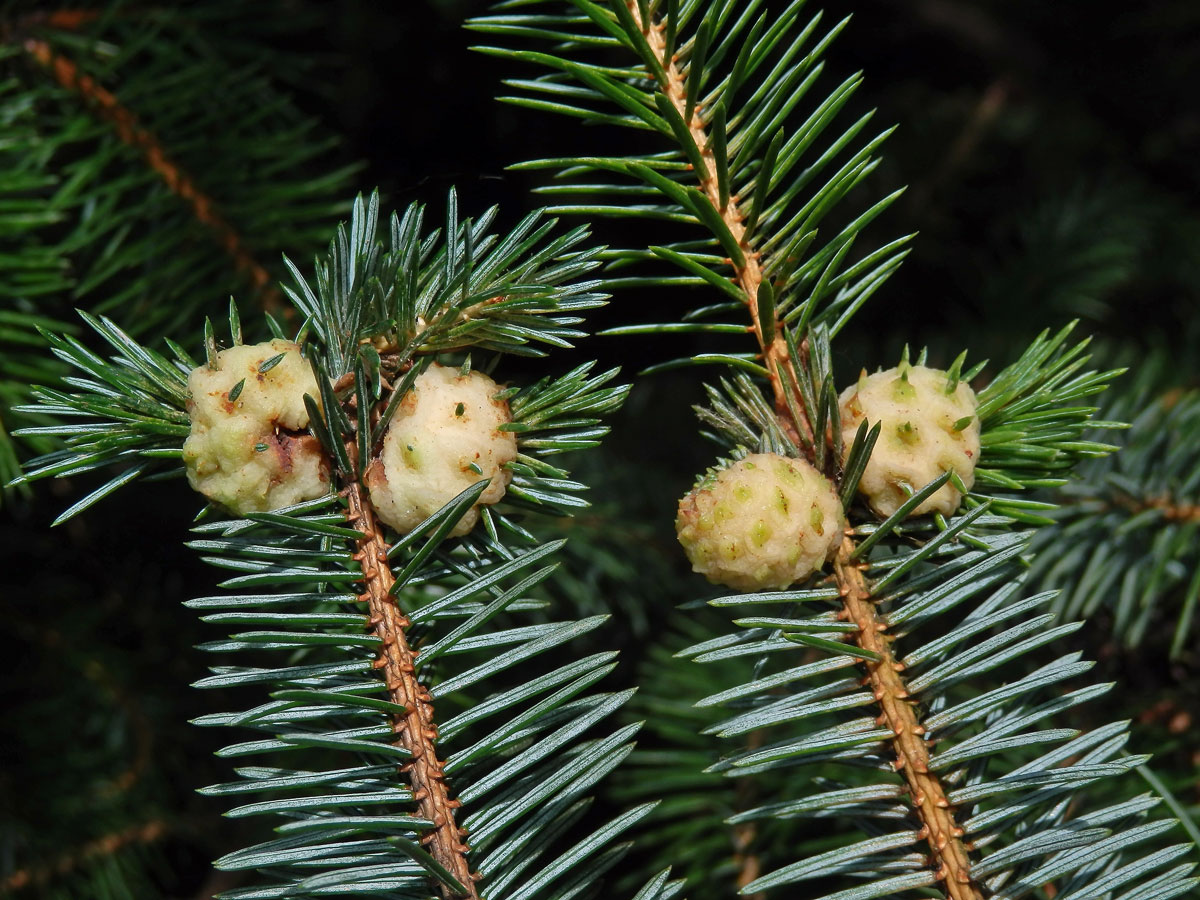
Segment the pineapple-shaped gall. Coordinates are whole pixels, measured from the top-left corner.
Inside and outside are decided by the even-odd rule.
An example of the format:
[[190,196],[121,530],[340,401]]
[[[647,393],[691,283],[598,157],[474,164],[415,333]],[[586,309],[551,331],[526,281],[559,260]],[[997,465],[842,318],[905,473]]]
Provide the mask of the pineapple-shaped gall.
[[517,458],[517,444],[514,434],[497,429],[512,420],[507,402],[493,398],[501,389],[488,375],[473,371],[463,376],[458,368],[433,364],[415,380],[412,388],[402,400],[387,428],[380,457],[368,470],[365,480],[380,520],[406,534],[464,490],[486,478],[492,479],[475,506],[468,510],[450,534],[457,537],[468,533],[479,518],[478,506],[494,504],[502,498],[512,475],[504,466]]
[[695,571],[720,584],[739,590],[783,589],[807,577],[835,553],[843,535],[844,519],[841,501],[825,477],[805,461],[768,453],[748,456],[722,470],[708,473],[679,503],[676,525],[678,537]]
[[302,396],[320,396],[311,366],[301,355],[299,345],[281,339],[265,343],[235,346],[217,353],[214,367],[200,365],[188,377],[190,432],[182,450],[188,481],[194,489],[234,513],[269,511],[325,495],[329,489],[328,464],[317,440],[305,432],[310,420]]
[[[946,371],[906,364],[870,375],[863,372],[856,384],[841,393],[840,406],[843,441],[847,454],[861,422],[882,423],[880,434],[857,489],[881,518],[893,514],[912,492],[917,491],[949,469],[954,471],[968,489],[974,484],[974,470],[980,453],[980,430],[975,394],[965,382],[950,379]],[[914,516],[938,511],[949,516],[958,509],[962,494],[949,482],[912,511]]]

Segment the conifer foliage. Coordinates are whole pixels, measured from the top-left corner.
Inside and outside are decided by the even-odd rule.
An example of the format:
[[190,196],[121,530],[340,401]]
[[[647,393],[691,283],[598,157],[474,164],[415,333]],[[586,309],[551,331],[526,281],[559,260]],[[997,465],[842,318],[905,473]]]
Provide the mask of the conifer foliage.
[[[445,229],[428,231],[419,205],[389,220],[386,245],[378,240],[378,200],[360,201],[309,279],[296,266],[287,292],[299,309],[321,396],[306,396],[313,432],[330,460],[337,492],[293,507],[233,518],[212,507],[200,519],[192,545],[211,564],[230,571],[225,593],[191,601],[208,623],[233,630],[204,649],[245,658],[245,664],[216,666],[199,688],[237,688],[250,706],[196,721],[250,732],[218,755],[241,762],[237,780],[204,789],[234,802],[230,817],[282,817],[277,837],[222,857],[218,868],[263,872],[262,884],[226,893],[231,899],[376,894],[392,897],[560,897],[589,889],[627,848],[615,840],[653,807],[645,803],[582,833],[575,827],[589,805],[588,790],[628,754],[637,725],[602,726],[630,695],[589,690],[614,666],[611,652],[563,660],[564,644],[602,624],[604,617],[556,621],[528,594],[551,574],[561,542],[538,542],[521,523],[524,513],[579,508],[582,486],[551,461],[557,453],[594,446],[606,430],[599,420],[620,405],[627,390],[585,364],[557,377],[504,389],[519,450],[504,506],[483,508],[481,526],[461,541],[446,537],[489,483],[483,479],[401,539],[389,540],[363,487],[363,473],[416,376],[436,354],[458,353],[462,369],[496,360],[495,351],[537,356],[578,336],[579,313],[604,301],[589,273],[598,264],[583,227],[552,237],[553,222],[535,212],[502,236],[489,230],[497,210],[463,222],[451,193]],[[64,515],[74,515],[142,473],[179,467],[180,443],[187,430],[185,375],[199,364],[172,343],[170,359],[137,343],[106,319],[87,318],[117,354],[105,361],[74,339],[50,336],[59,357],[81,373],[71,393],[39,388],[37,410],[80,423],[46,427],[42,433],[63,438],[68,446],[33,464],[30,480],[118,463],[123,471]],[[678,889],[663,877],[647,885],[644,898],[669,897]],[[205,365],[217,365],[217,338],[208,324]],[[241,319],[231,305],[230,341],[241,343]]]
[[[774,10],[761,3],[573,0],[569,3],[502,3],[471,27],[507,43],[481,48],[513,64],[534,64],[549,73],[506,82],[518,90],[511,103],[642,133],[644,150],[634,155],[592,155],[524,164],[555,171],[561,212],[653,220],[676,239],[612,254],[612,270],[638,262],[661,264],[626,284],[703,286],[722,300],[684,310],[675,321],[613,329],[615,334],[749,334],[756,346],[671,361],[668,366],[717,364],[729,371],[700,415],[727,460],[771,451],[809,460],[837,484],[851,521],[828,578],[709,601],[738,612],[732,630],[682,652],[701,664],[745,657],[754,662],[745,679],[699,701],[728,713],[707,731],[734,744],[711,769],[733,778],[766,780],[772,801],[738,811],[727,825],[821,816],[854,825],[819,852],[786,850],[739,882],[743,893],[802,890],[829,900],[855,900],[920,892],[958,899],[1037,896],[1050,883],[1058,897],[1173,897],[1195,887],[1187,843],[1141,852],[1138,846],[1173,827],[1146,817],[1155,797],[1086,805],[1087,787],[1146,761],[1119,753],[1128,739],[1125,722],[1083,731],[1055,726],[1054,716],[1108,690],[1079,680],[1092,667],[1075,652],[1053,652],[1078,624],[1051,625],[1050,594],[1022,588],[1031,530],[1051,507],[1028,492],[1061,485],[1075,462],[1113,449],[1082,435],[1096,409],[1086,403],[1120,372],[1088,370],[1084,344],[1068,344],[1069,328],[1041,335],[978,394],[982,450],[971,492],[953,470],[921,486],[883,522],[856,500],[856,487],[877,441],[904,439],[864,420],[850,447],[842,444],[830,345],[903,260],[906,237],[875,249],[854,248],[857,235],[896,195],[848,215],[828,233],[819,229],[876,164],[872,154],[886,136],[860,138],[869,117],[834,126],[860,79],[856,75],[826,93],[818,90],[822,53],[846,22],[823,28],[820,13],[802,20],[803,1]],[[966,500],[955,514],[909,518],[950,480]],[[946,393],[984,369],[964,370],[965,353],[948,368]]]
[[1106,418],[1130,422],[1129,430],[1119,435],[1120,453],[1087,462],[1078,481],[1064,486],[1054,525],[1036,537],[1040,547],[1068,546],[1066,553],[1042,552],[1036,558],[1033,578],[1042,586],[1062,590],[1054,605],[1066,618],[1087,620],[1105,615],[1115,638],[1127,652],[1146,645],[1166,645],[1171,658],[1179,659],[1194,642],[1197,604],[1200,600],[1200,569],[1196,554],[1196,532],[1200,524],[1200,467],[1195,436],[1200,425],[1200,396],[1189,386],[1171,386],[1164,374],[1172,363],[1161,356],[1143,361],[1134,383],[1105,407]]
[[[239,4],[211,4],[193,11],[121,3],[59,11],[31,11],[28,4],[0,4],[0,124],[0,237],[6,249],[0,260],[0,414],[6,432],[29,422],[10,408],[24,400],[29,383],[47,383],[63,371],[43,350],[38,327],[79,334],[73,308],[118,315],[133,336],[177,335],[192,351],[198,348],[186,328],[200,315],[217,310],[233,292],[267,309],[283,310],[276,286],[281,251],[307,255],[323,245],[344,204],[353,167],[338,164],[330,150],[336,143],[296,108],[273,70],[295,68],[278,53],[268,64],[264,47],[228,38],[249,32],[251,18]],[[18,450],[0,430],[0,476],[6,483],[16,475]],[[46,441],[27,437],[22,455],[51,446]]]
[[[325,494],[264,512],[204,505],[187,544],[225,580],[186,603],[209,631],[195,687],[231,706],[191,718],[221,738],[225,777],[199,791],[222,802],[245,836],[213,863],[233,878],[228,900],[371,896],[399,900],[570,900],[575,897],[1007,900],[1168,900],[1195,892],[1199,830],[1104,698],[1113,690],[1079,648],[1086,621],[1103,613],[1125,648],[1141,648],[1171,600],[1174,659],[1185,655],[1197,604],[1195,390],[1168,390],[1150,371],[1123,400],[1100,402],[1124,370],[1095,364],[1076,324],[1055,323],[994,363],[950,355],[917,333],[877,392],[908,403],[918,391],[943,391],[940,427],[957,455],[922,461],[935,478],[891,478],[886,508],[859,489],[873,462],[923,447],[914,424],[846,413],[853,390],[895,360],[854,359],[856,316],[906,260],[913,236],[873,238],[901,190],[870,195],[888,129],[852,112],[862,75],[826,84],[826,51],[846,27],[793,0],[505,0],[469,23],[524,116],[587,124],[588,151],[520,162],[554,204],[502,230],[497,207],[466,218],[452,189],[437,223],[420,202],[385,217],[377,194],[342,205],[346,168],[307,177],[329,144],[264,81],[244,28],[208,44],[209,30],[244,18],[234,7],[190,16],[117,4],[100,12],[9,14],[1,47],[0,234],[20,242],[21,254],[0,254],[0,338],[19,349],[3,355],[0,388],[16,438],[38,451],[12,486],[102,472],[102,482],[57,517],[102,516],[106,500],[133,482],[182,478],[195,409],[188,374],[220,369],[222,350],[270,337],[303,354],[305,425],[287,434],[318,456]],[[723,515],[722,540],[689,538],[694,563],[744,539],[787,553],[796,526],[819,533],[806,557],[770,567],[696,566],[738,591],[683,582],[688,601],[665,622],[669,553],[639,572],[601,522],[554,528],[589,506],[572,451],[594,451],[631,388],[576,355],[585,314],[636,288],[663,296],[648,314],[622,306],[607,336],[663,349],[644,377],[672,370],[708,380],[696,412],[709,457],[679,518],[690,527],[721,511],[702,492],[721,481],[727,505],[778,489],[779,515]],[[389,528],[372,502],[383,448],[433,365],[446,383],[486,372],[510,456],[496,479],[467,464],[479,479],[407,532]],[[639,655],[619,676],[604,626],[612,609]],[[220,409],[234,413],[246,379],[212,397],[209,442],[220,453]],[[620,222],[618,247],[592,246],[591,222]],[[142,889],[133,865],[103,882],[114,896]],[[587,571],[629,588],[611,602]],[[603,506],[619,519],[623,497],[611,478]],[[305,267],[309,243],[334,231],[326,251]],[[284,250],[281,286],[261,257]],[[16,457],[0,431],[0,475]],[[244,111],[213,143],[227,108]],[[257,362],[260,381],[284,354]]]

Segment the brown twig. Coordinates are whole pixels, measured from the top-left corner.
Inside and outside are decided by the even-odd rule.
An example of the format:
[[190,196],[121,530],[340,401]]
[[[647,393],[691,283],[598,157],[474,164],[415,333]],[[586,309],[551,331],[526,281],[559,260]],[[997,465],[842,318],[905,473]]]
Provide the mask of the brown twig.
[[[744,823],[733,828],[733,840],[735,848],[734,862],[737,867],[736,885],[740,891],[761,875],[761,861],[757,853],[752,850],[758,831],[752,823]],[[764,900],[766,895],[760,892],[746,895],[747,900]]]
[[1194,522],[1200,522],[1200,504],[1177,502],[1167,494],[1139,500],[1131,497],[1121,496],[1116,498],[1112,505],[1123,509],[1135,515],[1150,509],[1161,511],[1165,520],[1185,523]]
[[26,28],[32,26],[43,26],[65,31],[73,31],[99,19],[101,14],[101,10],[75,9],[62,9],[51,11],[37,11],[24,15],[18,19],[18,28]]
[[[455,821],[454,810],[462,804],[451,797],[436,750],[437,730],[431,696],[415,675],[415,653],[409,646],[406,631],[410,624],[390,593],[395,582],[387,557],[388,548],[382,537],[372,508],[360,483],[356,480],[343,489],[348,501],[348,519],[365,536],[359,540],[355,557],[360,562],[365,590],[359,599],[368,604],[370,626],[382,640],[382,648],[374,666],[383,670],[391,701],[404,707],[405,712],[393,715],[392,728],[398,743],[412,752],[412,759],[401,768],[409,777],[420,815],[434,823],[434,829],[422,839],[431,854],[466,890],[463,894],[453,894],[447,886],[442,888],[445,898],[460,897],[478,900],[474,876],[470,870],[461,831]],[[351,459],[356,458],[357,448],[352,443],[348,447]]]
[[[794,388],[780,375],[780,369],[788,375],[787,381],[794,381],[795,375],[787,344],[777,323],[769,330],[774,336],[769,343],[764,339],[768,331],[759,320],[758,305],[758,290],[764,276],[759,260],[759,254],[750,247],[745,225],[745,215],[739,206],[739,198],[731,194],[723,204],[715,173],[717,169],[699,102],[695,106],[689,121],[687,117],[687,84],[674,59],[666,59],[666,45],[662,26],[642,22],[636,0],[628,0],[627,5],[641,28],[653,53],[663,62],[667,82],[661,87],[684,119],[705,164],[706,172],[697,173],[700,188],[720,215],[734,238],[744,250],[744,261],[741,265],[730,259],[734,272],[734,281],[747,297],[747,308],[775,399],[776,413],[790,439],[799,446],[804,446],[798,431],[804,427],[812,438],[807,422],[799,423],[792,419],[787,399],[788,392]],[[793,398],[802,405],[802,400],[797,393]]]
[[163,838],[168,832],[168,825],[162,820],[157,819],[102,836],[65,855],[45,867],[19,869],[0,882],[0,894],[45,884],[54,878],[63,876],[94,858],[109,856],[128,846],[151,844]]
[[1169,697],[1165,697],[1141,713],[1138,717],[1138,721],[1141,725],[1146,726],[1164,723],[1168,732],[1176,735],[1189,733],[1193,726],[1193,720],[1192,713],[1186,709],[1182,708],[1177,700]]
[[[236,269],[246,274],[267,311],[273,311],[282,305],[278,290],[272,286],[269,272],[255,260],[236,229],[220,215],[210,197],[200,190],[193,179],[172,159],[156,136],[141,125],[133,112],[119,102],[116,96],[78,68],[74,62],[57,53],[43,40],[31,37],[24,40],[23,47],[28,55],[51,74],[60,86],[76,93],[97,110],[98,114],[112,124],[120,140],[142,152],[147,163],[172,192],[188,203],[196,219],[213,231],[219,243],[231,258]],[[46,22],[66,28],[78,27],[81,21],[64,13],[61,20],[52,16]]]
[[924,738],[925,730],[919,721],[902,677],[903,665],[894,659],[885,626],[878,616],[861,568],[852,558],[855,546],[851,537],[846,535],[833,565],[847,619],[859,627],[855,639],[860,647],[877,655],[878,661],[866,660],[867,682],[882,712],[877,721],[893,732],[892,744],[896,759],[894,765],[907,781],[912,804],[922,824],[919,834],[929,845],[932,857],[951,900],[983,900],[983,893],[970,876],[970,863],[961,828],[956,824],[952,808],[940,779],[930,771],[928,745]]

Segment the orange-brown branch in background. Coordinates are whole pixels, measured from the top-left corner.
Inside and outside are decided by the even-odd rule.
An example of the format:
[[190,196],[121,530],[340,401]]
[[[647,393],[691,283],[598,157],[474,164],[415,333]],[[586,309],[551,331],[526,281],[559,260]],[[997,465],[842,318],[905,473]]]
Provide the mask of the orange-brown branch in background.
[[1166,520],[1185,523],[1192,522],[1200,522],[1200,504],[1177,502],[1170,496],[1164,495],[1141,500],[1129,497],[1119,497],[1115,500],[1115,504],[1135,515],[1150,509],[1160,510]]
[[[159,175],[170,190],[189,204],[196,218],[214,232],[220,245],[228,252],[238,270],[247,274],[256,291],[260,292],[264,306],[269,312],[279,306],[279,294],[270,284],[270,275],[249,253],[237,232],[216,210],[212,201],[178,165],[171,160],[156,137],[140,125],[135,115],[120,103],[113,93],[79,70],[72,61],[54,52],[47,43],[30,37],[24,41],[24,49],[32,58],[49,71],[61,86],[77,93],[96,108],[103,117],[112,123],[120,139],[141,151],[151,169]],[[62,27],[78,27],[78,16],[66,12],[57,15],[65,17]]]
[[864,649],[878,655],[878,661],[866,661],[867,681],[881,710],[878,722],[891,730],[896,767],[907,783],[912,804],[922,824],[920,836],[926,840],[947,893],[952,900],[984,900],[980,888],[970,879],[970,861],[962,837],[964,832],[955,822],[952,808],[939,778],[930,771],[928,746],[901,674],[903,667],[893,656],[884,625],[879,619],[862,571],[852,557],[855,545],[848,535],[839,549],[834,566],[846,618],[857,626],[856,642]]
[[32,26],[43,26],[65,31],[71,31],[76,30],[100,18],[100,10],[76,9],[63,9],[47,12],[33,12],[18,18],[18,28],[23,29]]
[[[698,174],[698,184],[744,251],[745,261],[741,266],[731,261],[734,271],[734,281],[746,295],[748,310],[774,395],[776,412],[790,438],[798,445],[802,445],[798,429],[804,429],[811,443],[812,433],[808,421],[793,422],[787,400],[795,375],[787,344],[777,323],[773,331],[774,336],[769,345],[764,339],[764,328],[758,317],[758,288],[764,277],[757,252],[750,248],[738,197],[731,195],[723,205],[716,176],[717,169],[699,104],[695,106],[691,118],[687,119],[687,82],[673,59],[665,60],[666,44],[662,26],[642,23],[636,0],[629,0],[628,7],[641,27],[651,49],[659,59],[664,59],[666,81],[663,90],[684,119],[705,163],[707,172]],[[803,399],[793,394],[798,409],[803,409]],[[786,379],[780,376],[780,368],[789,375]]]
[[77,851],[71,852],[45,868],[37,869],[21,869],[11,874],[0,883],[0,894],[45,884],[54,878],[67,874],[91,859],[110,856],[127,846],[153,844],[169,832],[166,823],[160,820],[154,820],[149,822],[106,835],[86,844]]
[[[436,751],[437,728],[430,694],[415,675],[415,654],[408,644],[406,630],[410,624],[390,593],[395,582],[387,558],[388,547],[381,534],[370,503],[366,501],[362,485],[355,481],[344,490],[348,501],[348,520],[365,536],[359,540],[355,558],[359,561],[366,590],[359,598],[368,604],[370,626],[381,639],[383,646],[374,666],[383,670],[391,701],[404,707],[404,712],[393,716],[392,727],[399,745],[412,752],[412,759],[401,770],[408,774],[420,815],[434,823],[434,829],[423,838],[431,855],[465,887],[466,894],[456,895],[443,887],[444,897],[460,896],[469,900],[479,900],[466,855],[468,848],[455,821],[454,812],[461,802],[451,798]],[[356,457],[357,449],[352,443],[348,447],[352,459]]]

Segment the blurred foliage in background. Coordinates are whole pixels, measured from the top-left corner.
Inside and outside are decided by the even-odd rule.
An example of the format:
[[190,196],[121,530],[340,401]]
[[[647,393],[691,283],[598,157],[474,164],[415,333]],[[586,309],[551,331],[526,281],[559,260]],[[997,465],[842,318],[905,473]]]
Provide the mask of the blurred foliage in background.
[[[1200,715],[1196,548],[1200,303],[1200,5],[1188,0],[1125,4],[980,0],[863,0],[826,3],[829,15],[855,14],[830,56],[831,80],[864,69],[867,81],[854,102],[901,126],[884,147],[884,163],[862,189],[877,197],[908,183],[879,234],[920,231],[912,256],[838,344],[842,380],[862,365],[892,365],[904,344],[927,345],[939,365],[969,344],[974,357],[1008,361],[1038,331],[1078,317],[1104,363],[1141,369],[1109,400],[1110,415],[1136,424],[1118,438],[1132,453],[1092,466],[1088,488],[1072,488],[1062,523],[1089,583],[1064,597],[1061,611],[1090,620],[1078,639],[1124,689],[1108,700],[1144,726],[1134,749],[1156,751],[1156,770],[1188,808],[1200,805],[1200,761],[1192,734]],[[204,12],[175,18],[133,3],[69,29],[28,4],[5,5],[0,22],[0,245],[3,426],[38,365],[33,317],[73,321],[72,307],[96,308],[117,295],[186,318],[222,309],[234,292],[249,306],[257,271],[228,252],[221,231],[196,220],[195,205],[148,165],[147,145],[123,137],[110,111],[37,60],[29,41],[43,41],[103,84],[219,207],[273,284],[281,251],[307,262],[354,190],[380,187],[391,207],[440,199],[453,184],[467,209],[499,202],[511,222],[534,205],[538,173],[507,173],[506,165],[534,157],[588,152],[588,133],[494,101],[503,67],[471,52],[462,20],[487,8],[474,0],[333,4],[287,1],[203,4]],[[139,486],[57,531],[48,523],[89,485],[65,482],[3,497],[5,667],[0,686],[0,897],[198,899],[235,884],[210,871],[209,860],[249,841],[193,788],[224,779],[214,738],[186,721],[222,707],[222,697],[188,690],[206,664],[190,647],[207,637],[179,601],[208,591],[217,577],[181,546],[196,498],[178,481]],[[665,649],[702,640],[705,616],[674,609],[705,590],[678,553],[671,527],[675,502],[712,458],[687,407],[701,398],[695,379],[667,374],[639,380],[602,454],[580,467],[595,506],[561,530],[576,536],[564,580],[548,589],[586,613],[615,614],[596,646],[623,648],[622,679],[645,682],[638,714],[655,720],[643,739],[642,765],[653,766],[657,745],[706,725],[703,715],[663,707],[685,691]],[[667,352],[647,338],[590,338],[582,353],[632,374]],[[629,321],[627,310],[671,301],[631,290],[591,319],[593,329]],[[93,221],[79,194],[109,197],[104,241],[78,223]],[[37,305],[10,302],[17,278],[45,278]],[[156,256],[152,238],[168,235],[191,255]],[[1034,571],[1049,586],[1063,583],[1065,563]],[[669,349],[673,357],[706,349],[681,335]],[[42,253],[36,272],[29,261],[31,216]],[[638,792],[626,779],[612,803]],[[4,439],[0,453],[30,453]]]

